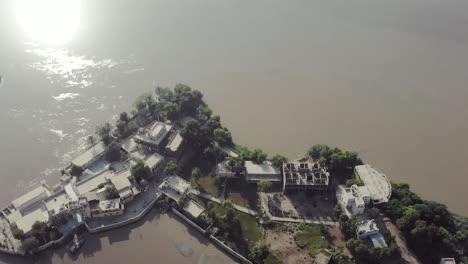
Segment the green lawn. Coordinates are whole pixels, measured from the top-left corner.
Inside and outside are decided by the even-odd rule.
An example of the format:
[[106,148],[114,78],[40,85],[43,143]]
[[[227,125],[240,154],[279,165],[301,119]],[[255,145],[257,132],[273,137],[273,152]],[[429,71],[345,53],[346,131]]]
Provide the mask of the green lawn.
[[307,247],[310,255],[314,256],[319,253],[323,249],[328,248],[328,242],[326,239],[322,238],[322,234],[319,225],[302,224],[300,228],[301,230],[295,235],[295,239],[296,243],[299,247]]
[[270,253],[263,261],[264,264],[282,264],[282,261],[277,258],[277,257]]
[[219,187],[217,182],[217,178],[212,176],[203,176],[205,177],[200,177],[197,181],[200,191],[205,192],[215,197],[219,197],[220,196],[220,192]]
[[[239,220],[241,225],[243,236],[246,240],[248,240],[250,245],[253,245],[262,238],[262,228],[257,225],[255,217],[241,212],[235,211],[235,213]],[[219,204],[214,204],[213,207],[216,217],[221,218],[226,215],[226,208]]]

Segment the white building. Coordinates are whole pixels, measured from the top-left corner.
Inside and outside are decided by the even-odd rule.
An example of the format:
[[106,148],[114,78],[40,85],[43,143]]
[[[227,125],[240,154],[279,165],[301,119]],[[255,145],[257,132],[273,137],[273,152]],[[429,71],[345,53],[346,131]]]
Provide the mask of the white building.
[[283,191],[289,190],[312,189],[327,189],[329,184],[329,173],[325,168],[321,166],[317,163],[303,162],[292,162],[288,163],[283,163],[282,170],[283,168]]
[[456,264],[456,262],[454,258],[441,258],[440,264]]
[[354,215],[358,215],[364,213],[365,207],[371,200],[369,192],[366,186],[362,186],[352,185],[351,187],[347,187],[343,185],[339,185],[336,190],[337,201],[343,211],[349,216]]
[[236,167],[232,167],[229,165],[229,161],[226,160],[217,164],[215,174],[216,172],[216,176],[223,178],[233,178],[237,177],[238,174],[243,172],[244,170],[245,169],[241,166]]
[[264,180],[272,182],[281,182],[281,174],[279,170],[268,161],[264,161],[263,163],[258,164],[251,161],[245,161],[246,178],[247,182],[258,182]]
[[82,153],[77,157],[73,160],[70,162],[76,165],[81,167],[86,168],[101,157],[102,157],[106,148],[104,144],[105,143],[100,142]]
[[379,204],[388,202],[392,193],[392,185],[385,174],[382,173],[371,167],[371,166],[367,164],[365,165],[361,165],[354,167],[354,172],[358,178],[362,180],[369,190],[370,195],[373,203],[375,204]]
[[184,140],[182,136],[181,136],[179,132],[176,132],[174,136],[170,139],[165,149],[165,153],[171,157],[172,157],[178,160],[180,157],[184,149]]
[[205,209],[200,205],[192,200],[189,200],[183,209],[186,212],[191,216],[196,219],[201,216],[204,212]]
[[115,199],[111,199],[102,201],[94,201],[90,203],[90,210],[91,216],[95,218],[99,217],[103,217],[119,215],[123,213],[124,207],[119,198]]
[[363,240],[370,239],[372,243],[375,248],[383,248],[387,247],[387,245],[384,238],[380,232],[374,220],[373,219],[371,220],[363,221],[357,224],[356,230],[357,238]]
[[183,178],[173,175],[164,179],[164,181],[160,184],[159,189],[168,197],[176,201],[178,201],[183,197],[184,197],[190,188],[190,183],[183,179]]
[[135,142],[152,148],[160,150],[164,150],[165,144],[167,140],[166,140],[173,128],[172,125],[156,121],[149,126],[145,128],[140,128],[137,133],[134,137]]

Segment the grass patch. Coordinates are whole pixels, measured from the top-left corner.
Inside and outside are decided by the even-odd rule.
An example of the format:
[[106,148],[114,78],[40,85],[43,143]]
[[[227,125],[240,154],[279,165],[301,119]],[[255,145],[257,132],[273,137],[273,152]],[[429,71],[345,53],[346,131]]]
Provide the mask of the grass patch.
[[232,201],[233,203],[244,207],[248,207],[249,206],[249,202],[246,198],[241,195],[241,193],[229,193],[228,195],[228,199]]
[[198,184],[200,191],[205,192],[215,197],[219,197],[220,196],[220,192],[219,187],[218,180],[216,177],[210,176],[203,176],[205,177],[201,177],[195,182]]
[[300,231],[296,234],[294,238],[297,245],[302,248],[308,248],[308,251],[311,256],[314,256],[319,253],[323,249],[327,248],[329,245],[326,239],[322,237],[322,233],[321,229],[319,225],[304,224],[300,226]]
[[269,253],[269,254],[263,261],[264,264],[282,264],[283,262],[271,253]]
[[[253,245],[262,238],[262,229],[257,224],[255,217],[241,212],[235,211],[235,216],[239,219],[242,230],[242,234],[244,238],[248,241],[250,245]],[[227,212],[227,209],[220,204],[213,204],[213,210],[217,218],[224,218]]]
[[248,243],[252,245],[254,244],[262,238],[262,232],[261,228],[257,225],[255,217],[254,217],[250,215],[238,212],[237,214],[236,214],[240,221],[244,238],[245,238],[250,242]]

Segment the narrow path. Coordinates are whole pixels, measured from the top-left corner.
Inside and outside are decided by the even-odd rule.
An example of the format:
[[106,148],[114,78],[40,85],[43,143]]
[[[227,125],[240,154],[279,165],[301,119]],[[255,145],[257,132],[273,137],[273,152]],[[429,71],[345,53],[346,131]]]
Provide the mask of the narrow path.
[[[210,200],[217,203],[222,204],[223,202],[221,199],[217,198],[205,193],[203,193],[199,191],[191,188],[189,192],[200,197]],[[232,204],[233,208],[244,213],[254,216],[257,216],[258,214],[257,212],[248,208],[244,207],[234,204]]]
[[388,218],[384,218],[383,221],[385,225],[389,231],[395,238],[397,244],[401,251],[401,256],[406,263],[422,264],[422,262],[418,260],[416,256],[412,251],[408,249],[408,246],[406,241],[399,230]]

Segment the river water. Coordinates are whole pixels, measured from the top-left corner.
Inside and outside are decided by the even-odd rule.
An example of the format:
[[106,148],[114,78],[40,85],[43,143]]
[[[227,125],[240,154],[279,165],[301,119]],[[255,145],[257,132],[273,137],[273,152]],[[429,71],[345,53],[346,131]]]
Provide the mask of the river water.
[[[0,75],[4,76],[0,89],[0,145],[3,152],[0,159],[0,200],[4,205],[44,178],[50,183],[58,182],[58,170],[85,145],[85,137],[94,131],[96,125],[117,117],[118,113],[129,110],[135,97],[157,85],[170,86],[182,81],[202,91],[211,107],[222,116],[223,122],[233,133],[236,142],[253,147],[260,147],[270,153],[280,152],[294,158],[304,153],[311,144],[323,143],[359,151],[365,160],[387,174],[391,180],[408,182],[422,196],[445,203],[455,212],[467,214],[468,161],[468,73],[468,2],[449,0],[380,1],[370,0],[342,1],[219,1],[215,0],[177,1],[71,0],[80,3],[79,14],[80,22],[69,42],[56,45],[38,43],[34,29],[42,34],[51,33],[40,26],[40,11],[25,23],[18,16],[18,7],[13,0],[3,0],[0,5]],[[133,259],[132,252],[142,245],[162,243],[157,236],[140,239],[130,235],[129,242],[119,252],[122,258]],[[103,245],[100,261],[109,260],[116,251]],[[71,14],[59,19],[67,20]],[[164,247],[160,252],[169,253]]]

